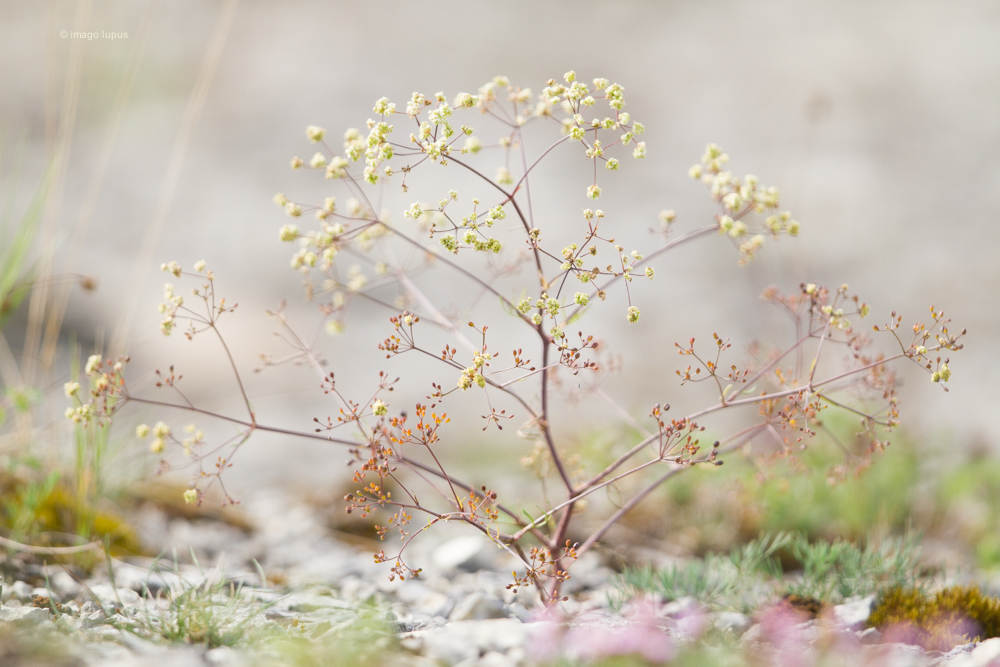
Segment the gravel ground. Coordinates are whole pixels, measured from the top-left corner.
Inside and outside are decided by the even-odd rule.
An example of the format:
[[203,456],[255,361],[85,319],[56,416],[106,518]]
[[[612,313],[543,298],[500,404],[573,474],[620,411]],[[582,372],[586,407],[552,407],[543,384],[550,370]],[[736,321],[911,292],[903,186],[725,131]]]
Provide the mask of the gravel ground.
[[[221,522],[172,519],[150,505],[136,517],[146,543],[170,555],[160,560],[138,559],[96,569],[92,578],[81,582],[62,569],[25,566],[20,574],[5,577],[0,608],[0,665],[22,667],[42,664],[104,667],[196,665],[235,667],[288,664],[313,650],[325,656],[308,664],[342,663],[346,656],[391,655],[390,664],[510,667],[565,658],[584,661],[620,653],[639,653],[652,662],[665,662],[708,632],[720,643],[770,664],[813,665],[826,650],[848,655],[835,664],[979,666],[1000,662],[1000,638],[961,646],[944,655],[900,644],[882,644],[877,630],[864,628],[873,599],[855,600],[835,607],[833,615],[821,621],[778,625],[764,613],[752,618],[736,612],[705,613],[691,600],[648,600],[612,605],[611,571],[596,556],[576,562],[559,613],[544,610],[533,589],[507,590],[512,562],[486,540],[466,533],[436,543],[433,536],[413,543],[412,559],[426,568],[417,581],[389,582],[387,567],[374,564],[370,550],[335,539],[312,508],[275,495],[263,495],[246,508],[252,529],[242,530]],[[199,562],[174,566],[174,554],[194,553]],[[45,659],[28,657],[41,646],[57,652]],[[261,586],[261,571],[269,581]]]

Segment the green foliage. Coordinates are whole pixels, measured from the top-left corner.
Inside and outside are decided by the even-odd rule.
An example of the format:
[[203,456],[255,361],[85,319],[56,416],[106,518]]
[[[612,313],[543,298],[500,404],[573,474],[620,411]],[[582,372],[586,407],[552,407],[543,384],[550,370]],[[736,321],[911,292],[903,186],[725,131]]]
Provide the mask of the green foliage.
[[[811,543],[803,535],[780,533],[773,535],[766,535],[734,549],[727,557],[709,553],[705,558],[659,570],[650,567],[626,570],[612,582],[624,598],[646,593],[657,593],[669,600],[690,597],[713,609],[731,609],[747,612],[789,594],[834,604],[851,597],[868,595],[887,588],[918,584],[920,570],[917,562],[918,548],[914,537],[885,539],[879,544],[870,543],[864,549],[845,541]],[[778,555],[789,556],[802,571],[787,578]]]
[[895,632],[910,641],[930,650],[946,651],[959,644],[1000,636],[1000,600],[984,595],[979,588],[970,586],[955,586],[940,591],[932,596],[917,588],[892,587],[882,593],[868,620],[869,627],[876,627],[883,631]]
[[[804,534],[811,542],[844,539],[863,542],[873,530],[881,534],[901,534],[908,530],[917,513],[917,488],[926,489],[927,473],[920,464],[933,454],[918,449],[897,430],[893,444],[875,458],[873,466],[835,482],[830,477],[831,470],[845,462],[843,452],[832,442],[824,441],[834,436],[822,431],[806,450],[779,460],[742,459],[731,454],[722,468],[698,466],[664,484],[657,501],[638,507],[623,518],[623,522],[635,531],[656,536],[691,553],[728,552],[732,545],[753,539],[761,533],[791,532]],[[857,425],[844,422],[839,425],[828,419],[828,429],[843,443],[850,442]]]
[[863,549],[853,543],[844,540],[810,542],[799,535],[789,543],[790,553],[802,568],[802,577],[789,583],[787,592],[804,597],[816,598],[825,601],[835,601],[857,596],[866,596],[888,587],[916,586],[920,571],[917,541],[913,535],[898,538],[887,538],[876,544],[871,542]]
[[[207,648],[226,646],[253,649],[253,664],[258,667],[379,665],[386,660],[398,646],[391,628],[379,610],[367,608],[354,611],[342,610],[348,618],[337,621],[330,619],[306,622],[297,617],[271,622],[264,615],[274,603],[261,601],[261,591],[227,580],[222,571],[200,572],[204,579],[197,583],[184,578],[176,565],[168,567],[158,563],[153,568],[172,581],[180,581],[164,594],[148,600],[145,607],[125,622],[111,623],[149,641],[203,645]],[[261,580],[265,580],[264,573],[257,567]]]
[[762,509],[759,530],[794,530],[815,538],[835,539],[840,536],[858,540],[876,526],[891,530],[905,529],[913,501],[913,480],[918,477],[918,458],[912,448],[903,443],[897,443],[889,448],[875,465],[860,474],[835,484],[829,482],[828,473],[832,467],[842,462],[836,451],[827,447],[811,447],[802,458],[809,470],[806,474],[785,474],[779,469],[763,480],[754,477],[747,482],[746,491],[749,496],[759,496]]
[[23,625],[15,623],[5,623],[0,626],[0,665],[7,667],[80,667],[82,661],[73,655],[72,646],[64,632],[48,624]]
[[4,390],[4,401],[11,407],[19,413],[25,413],[41,400],[41,393],[36,389],[32,387],[10,387]]
[[[18,483],[12,477],[5,475],[6,479],[0,480],[0,504],[2,511],[0,522],[9,532],[11,539],[18,541],[38,530],[40,510],[51,494],[59,478],[59,473],[54,471],[37,478]],[[37,463],[31,468],[38,468]]]
[[361,613],[357,619],[336,630],[329,630],[325,624],[315,624],[311,627],[296,625],[268,635],[258,644],[260,657],[254,662],[261,667],[352,667],[363,665],[370,667],[387,664],[399,664],[398,642],[389,625],[370,614]]
[[138,625],[125,628],[144,637],[182,643],[203,645],[209,648],[237,645],[245,636],[248,628],[264,610],[259,603],[248,604],[242,597],[238,588],[228,588],[223,582],[212,585],[198,586],[188,584],[179,592],[168,596],[166,608],[153,613],[147,610],[137,616]]
[[978,566],[987,569],[1000,569],[1000,534],[996,530],[1000,517],[1000,462],[985,456],[977,456],[945,471],[939,481],[936,506],[940,511],[939,523],[945,528],[959,527],[961,539],[973,547]]
[[0,221],[0,330],[30,290],[33,270],[30,266],[30,252],[34,242],[46,198],[52,169],[36,190],[27,210],[17,221],[13,220],[13,199],[11,195]]

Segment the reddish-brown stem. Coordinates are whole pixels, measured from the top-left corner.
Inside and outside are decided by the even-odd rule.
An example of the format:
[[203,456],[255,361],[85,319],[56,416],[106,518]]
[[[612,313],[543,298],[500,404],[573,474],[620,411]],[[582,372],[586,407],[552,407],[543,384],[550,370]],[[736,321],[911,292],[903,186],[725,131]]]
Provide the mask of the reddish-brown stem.
[[211,326],[222,346],[232,369],[240,390],[243,399],[251,420],[251,425],[256,425],[256,417],[247,395],[240,375],[230,351],[221,334],[218,330],[213,319]]
[[[814,335],[815,331],[811,330],[807,335],[801,338],[795,343],[762,368],[751,378],[742,384],[746,386],[752,387],[755,382],[768,372],[779,362],[793,350],[800,349],[803,344]],[[743,388],[737,387],[726,397],[727,404],[731,404],[733,398],[743,392]]]
[[[193,412],[256,430],[327,442],[331,442],[351,447],[359,447],[361,443],[354,441],[313,433],[304,432],[264,425],[259,423],[253,424],[247,421],[206,410],[167,402],[140,398],[125,393],[123,402],[118,405],[123,406],[128,402],[132,402]],[[442,472],[431,466],[397,454],[397,460],[406,465],[413,466],[430,473],[440,478],[444,478]],[[507,514],[516,525],[520,526],[524,525],[523,519],[515,512],[498,503],[494,503],[497,509]],[[475,488],[451,477],[450,481],[453,485],[470,492],[479,493]]]
[[[600,540],[609,529],[658,487],[673,476],[687,469],[687,466],[680,466],[669,471],[642,490],[623,505],[592,534],[583,543],[577,550],[577,556],[581,555],[590,549],[596,542]],[[743,445],[743,443],[755,434],[751,432],[743,439],[723,449],[717,450],[721,453],[733,450]],[[761,430],[766,428],[767,424],[755,424],[755,430]]]
[[550,549],[550,559],[552,563],[553,571],[552,589],[549,593],[549,599],[554,601],[558,599],[559,591],[561,583],[556,576],[558,569],[566,569],[560,567],[563,556],[563,544],[571,519],[575,502],[575,497],[565,508],[552,538],[552,546]]
[[[719,226],[715,224],[697,229],[672,241],[665,244],[656,250],[644,256],[642,260],[635,263],[635,268],[647,263],[654,258],[674,248],[718,230]],[[611,285],[622,277],[622,274],[611,278],[602,285],[599,290],[605,290]],[[576,306],[567,316],[567,320],[571,319],[583,306]],[[591,300],[595,298],[598,290],[594,290],[596,291],[589,295]]]

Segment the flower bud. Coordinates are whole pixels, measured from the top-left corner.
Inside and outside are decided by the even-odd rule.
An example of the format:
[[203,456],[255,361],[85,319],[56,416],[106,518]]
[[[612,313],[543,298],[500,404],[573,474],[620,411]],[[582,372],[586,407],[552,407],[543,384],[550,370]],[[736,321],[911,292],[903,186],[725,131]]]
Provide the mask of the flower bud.
[[325,136],[326,130],[320,127],[316,126],[307,126],[306,133],[307,137],[311,142],[316,143],[322,141]]

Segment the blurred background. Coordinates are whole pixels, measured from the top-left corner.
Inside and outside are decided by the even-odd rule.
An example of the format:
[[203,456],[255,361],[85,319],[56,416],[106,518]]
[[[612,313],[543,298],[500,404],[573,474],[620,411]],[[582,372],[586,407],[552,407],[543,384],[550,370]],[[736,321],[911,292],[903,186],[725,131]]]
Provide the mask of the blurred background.
[[[48,358],[30,342],[30,297],[6,315],[7,359],[28,360],[30,377],[18,380],[58,390],[70,375],[71,340],[87,355],[122,340],[132,358],[130,380],[135,391],[152,391],[153,370],[176,364],[191,399],[207,408],[238,415],[242,403],[223,356],[211,340],[160,336],[156,306],[162,299],[161,262],[176,260],[187,269],[203,258],[216,273],[219,293],[241,307],[221,324],[262,422],[304,430],[336,410],[309,369],[288,367],[252,374],[259,352],[283,352],[264,313],[287,299],[288,321],[317,342],[348,395],[365,401],[381,370],[415,380],[400,389],[404,406],[441,379],[404,358],[387,362],[374,346],[390,333],[385,310],[357,308],[341,336],[325,335],[276,230],[289,219],[270,201],[277,191],[307,203],[336,192],[316,174],[292,172],[289,159],[313,154],[303,130],[311,123],[328,128],[335,144],[345,127],[363,127],[375,100],[385,95],[402,108],[412,91],[472,92],[499,73],[536,92],[571,68],[585,81],[601,75],[625,86],[628,112],[647,127],[648,157],[602,177],[602,207],[634,247],[652,249],[659,210],[676,209],[678,233],[707,224],[716,211],[704,188],[685,174],[712,141],[732,155],[731,168],[782,188],[782,204],[803,224],[800,238],[771,243],[746,267],[723,239],[707,238],[657,262],[658,279],[634,288],[643,319],[629,328],[622,312],[608,310],[595,325],[614,351],[631,353],[605,387],[637,419],[656,401],[699,408],[714,399],[712,392],[677,387],[675,341],[708,340],[714,330],[732,339],[734,364],[752,339],[788,341],[787,321],[757,297],[770,284],[792,291],[802,282],[849,286],[872,306],[871,321],[882,322],[895,309],[908,327],[935,305],[968,330],[967,348],[953,358],[950,394],[919,372],[902,371],[902,419],[915,440],[934,440],[959,450],[991,451],[1000,438],[990,381],[1000,373],[1000,315],[992,287],[1000,278],[1000,228],[993,219],[1000,178],[1000,6],[991,2],[632,2],[280,2],[55,1],[0,4],[0,186],[16,221],[45,182],[32,252],[50,298],[67,295],[62,333]],[[261,434],[245,450],[229,482],[235,495],[268,486],[322,491],[343,475],[344,450]],[[559,158],[531,184],[539,196],[537,212],[557,230],[578,222],[588,178],[573,155]],[[111,436],[121,452],[137,451],[131,474],[147,475],[152,463],[127,426],[170,417],[137,408]],[[612,410],[567,407],[558,412],[556,428],[571,436],[618,421]],[[426,192],[387,190],[387,207],[397,221],[413,199],[436,201],[448,186],[431,180]],[[474,420],[451,444],[474,459],[498,436],[481,434]],[[510,431],[510,444],[479,460],[517,459],[531,450]],[[54,424],[66,405],[57,397],[49,406]],[[92,40],[61,36],[62,31],[98,33]],[[229,434],[225,426],[198,423],[212,435]],[[501,337],[494,349],[513,347]]]

